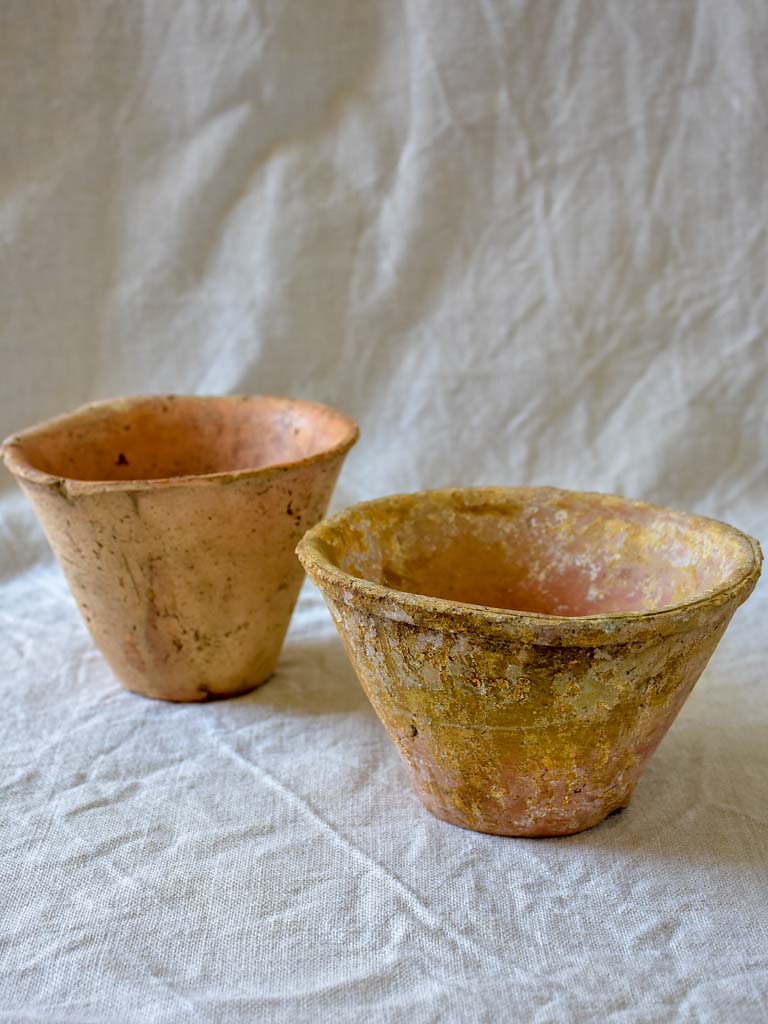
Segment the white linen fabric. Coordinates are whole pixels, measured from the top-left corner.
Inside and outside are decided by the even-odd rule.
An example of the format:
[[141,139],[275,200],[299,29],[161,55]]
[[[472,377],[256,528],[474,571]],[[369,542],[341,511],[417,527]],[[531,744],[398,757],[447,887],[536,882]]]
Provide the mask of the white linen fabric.
[[[709,514],[765,538],[768,501],[768,190],[766,130],[768,10],[762,0],[439,1],[375,0],[5,0],[0,7],[1,436],[89,400],[128,393],[276,393],[325,400],[358,418],[363,433],[338,486],[333,506],[392,492],[444,485],[542,483],[625,494]],[[275,678],[249,697],[196,707],[151,702],[122,691],[93,647],[30,509],[5,473],[0,492],[0,687],[0,1021],[25,1022],[564,1022],[764,1022],[768,1013],[768,698],[765,687],[766,586],[743,608],[643,779],[628,811],[577,837],[534,841],[475,835],[432,820],[410,791],[403,767],[359,688],[316,589],[306,584]]]

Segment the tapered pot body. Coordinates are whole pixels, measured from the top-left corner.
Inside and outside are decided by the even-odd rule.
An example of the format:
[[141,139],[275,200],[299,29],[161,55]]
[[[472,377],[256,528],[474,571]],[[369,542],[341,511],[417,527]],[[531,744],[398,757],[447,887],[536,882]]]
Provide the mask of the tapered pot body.
[[627,804],[645,765],[688,696],[738,606],[752,591],[761,568],[758,543],[724,524],[614,497],[529,488],[480,488],[391,497],[354,507],[319,525],[305,537],[298,550],[308,572],[322,590],[363,688],[403,759],[420,800],[435,816],[468,829],[507,835],[563,835],[586,829]]
[[345,455],[358,434],[353,422],[322,405],[255,395],[247,398],[172,397],[127,399],[98,403],[7,439],[2,453],[32,503],[95,642],[121,682],[129,689],[150,697],[179,701],[196,701],[245,693],[266,680],[274,670],[304,574],[293,550],[302,533],[324,514]]

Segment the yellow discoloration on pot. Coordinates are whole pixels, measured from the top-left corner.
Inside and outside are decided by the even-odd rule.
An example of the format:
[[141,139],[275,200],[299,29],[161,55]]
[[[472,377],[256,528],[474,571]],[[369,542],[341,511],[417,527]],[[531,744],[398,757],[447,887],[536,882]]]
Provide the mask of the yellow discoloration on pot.
[[323,516],[344,457],[358,436],[355,423],[330,408],[312,403],[262,396],[214,398],[164,396],[97,403],[7,439],[3,448],[4,460],[32,502],[93,637],[121,682],[129,689],[150,697],[179,701],[195,701],[244,693],[266,680],[274,670],[303,576],[293,550],[304,531]]
[[464,828],[510,835],[555,835],[581,831],[628,803],[639,776],[702,671],[737,606],[748,597],[759,575],[761,558],[758,543],[724,524],[616,497],[527,488],[480,488],[396,496],[356,506],[310,530],[297,549],[308,573],[321,588],[362,685],[406,763],[419,796],[432,813]]

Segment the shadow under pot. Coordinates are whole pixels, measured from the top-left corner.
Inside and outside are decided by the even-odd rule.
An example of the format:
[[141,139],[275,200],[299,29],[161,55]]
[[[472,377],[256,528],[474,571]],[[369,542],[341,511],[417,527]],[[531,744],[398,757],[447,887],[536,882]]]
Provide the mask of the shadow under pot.
[[330,408],[316,403],[267,396],[221,397],[131,397],[95,403],[6,439],[2,457],[32,503],[97,646],[125,688],[149,697],[182,702],[241,695],[263,682],[273,673],[304,575],[293,551],[300,536],[323,516],[345,456],[359,435],[355,422]]
[[758,542],[723,523],[617,497],[542,488],[471,488],[393,496],[355,506],[309,530],[298,547],[299,558],[324,595],[363,688],[405,762],[417,794],[431,813],[456,825],[483,832],[520,836],[566,835],[586,829],[628,803],[640,775],[700,675],[736,609],[751,594],[760,573],[761,556]]

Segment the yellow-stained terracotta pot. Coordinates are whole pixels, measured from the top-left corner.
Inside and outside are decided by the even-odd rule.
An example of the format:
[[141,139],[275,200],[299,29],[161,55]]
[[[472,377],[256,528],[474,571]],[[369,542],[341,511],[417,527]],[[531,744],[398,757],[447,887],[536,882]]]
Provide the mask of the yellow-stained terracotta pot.
[[586,829],[628,803],[641,772],[697,680],[737,608],[751,594],[760,573],[761,555],[757,541],[719,522],[613,496],[540,488],[471,488],[393,496],[355,506],[311,529],[298,546],[299,558],[324,595],[363,688],[406,763],[418,795],[431,813],[453,824],[483,832],[523,836],[565,835]]
[[6,439],[2,451],[5,462],[31,500],[97,646],[125,687],[145,696],[176,701],[196,701],[244,693],[266,680],[273,673],[303,576],[293,550],[304,531],[323,517],[345,455],[358,437],[356,423],[336,411],[316,403],[264,396],[224,397],[131,397],[95,403]]

